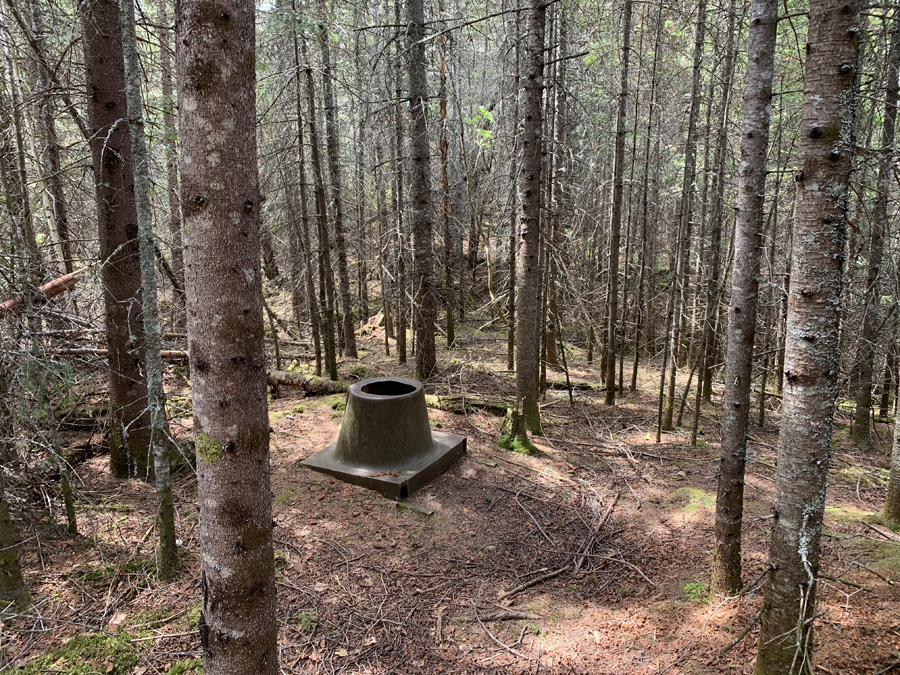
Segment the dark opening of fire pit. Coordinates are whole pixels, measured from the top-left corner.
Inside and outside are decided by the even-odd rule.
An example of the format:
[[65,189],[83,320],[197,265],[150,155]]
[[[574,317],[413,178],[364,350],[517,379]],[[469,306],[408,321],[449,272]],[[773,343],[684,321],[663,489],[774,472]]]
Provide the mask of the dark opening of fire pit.
[[405,383],[394,380],[381,380],[366,384],[361,387],[361,391],[366,394],[382,396],[399,396],[412,393],[417,390],[415,387]]

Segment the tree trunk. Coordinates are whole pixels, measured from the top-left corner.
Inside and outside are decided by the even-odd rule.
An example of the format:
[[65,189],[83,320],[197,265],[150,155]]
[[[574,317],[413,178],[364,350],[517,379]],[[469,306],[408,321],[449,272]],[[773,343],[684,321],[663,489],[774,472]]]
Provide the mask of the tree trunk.
[[685,150],[685,161],[679,218],[679,231],[676,256],[675,277],[672,287],[673,299],[669,346],[670,366],[667,401],[664,420],[662,426],[663,430],[672,430],[679,356],[681,349],[681,335],[683,296],[685,291],[685,279],[688,272],[693,211],[693,197],[695,186],[697,140],[696,135],[696,122],[700,106],[700,85],[706,15],[706,0],[700,0],[698,4],[698,12],[693,59],[693,70],[687,140]]
[[729,320],[722,435],[716,510],[716,533],[710,593],[732,595],[741,589],[741,535],[747,434],[750,410],[752,357],[755,337],[765,195],[766,163],[770,125],[778,0],[755,0],[751,6],[747,77],[744,96],[744,116],[736,211],[734,268],[732,278],[731,310]]
[[340,147],[336,105],[335,104],[331,71],[331,61],[329,45],[330,37],[323,17],[319,29],[320,48],[322,53],[322,78],[327,147],[335,244],[337,251],[338,274],[342,317],[344,354],[347,358],[358,359],[357,353],[354,316],[347,259],[347,250],[344,230]]
[[527,15],[524,64],[525,78],[522,105],[523,120],[521,126],[520,144],[522,156],[518,190],[520,206],[518,228],[517,296],[516,405],[519,421],[518,435],[524,435],[526,429],[535,434],[542,433],[538,400],[539,355],[541,328],[540,286],[542,277],[539,261],[542,189],[542,155],[544,42],[546,6],[542,0],[531,0]]
[[44,38],[45,32],[42,22],[42,14],[35,0],[30,0],[30,5],[32,37],[38,51],[35,69],[35,93],[38,98],[36,103],[37,141],[40,145],[37,153],[41,171],[45,197],[49,204],[48,213],[65,273],[70,275],[74,270],[71,237],[69,229],[68,214],[62,180],[61,157],[56,126],[50,78],[43,56],[46,52]]
[[157,514],[157,527],[159,535],[158,570],[161,579],[170,580],[176,576],[179,565],[175,534],[174,510],[169,458],[169,440],[161,354],[161,331],[157,303],[157,282],[155,260],[156,249],[150,200],[149,159],[145,136],[144,108],[140,87],[140,72],[134,14],[134,0],[120,0],[120,9],[128,122],[133,162],[135,203],[137,216],[142,292],[142,312],[146,341],[146,360],[145,367],[150,418],[150,448],[152,453],[158,505]]
[[896,151],[894,147],[895,127],[900,79],[897,72],[900,67],[900,10],[895,9],[890,49],[888,57],[884,115],[876,197],[871,220],[871,229],[860,350],[855,414],[853,428],[853,439],[858,448],[868,451],[870,444],[870,419],[872,403],[872,391],[873,369],[878,340],[877,327],[879,323],[881,299],[881,269],[885,236],[888,232],[888,210]]
[[194,427],[197,456],[200,523],[202,610],[199,629],[207,675],[242,673],[273,675],[279,673],[275,608],[276,595],[272,533],[269,443],[260,252],[261,199],[257,171],[255,89],[255,9],[253,3],[221,0],[213,13],[202,0],[182,0],[177,11],[180,128],[182,132],[182,184],[187,242],[185,261]]
[[615,146],[612,210],[610,226],[608,305],[608,322],[606,360],[606,384],[605,405],[615,406],[616,390],[617,338],[618,319],[618,278],[625,167],[625,138],[627,131],[627,121],[626,117],[628,90],[628,79],[632,6],[632,0],[625,0],[623,7],[623,36]]
[[412,204],[412,228],[414,240],[415,269],[414,274],[414,305],[416,350],[416,375],[421,381],[429,378],[434,372],[436,365],[435,324],[436,314],[433,263],[433,250],[430,155],[427,125],[427,93],[424,32],[424,0],[408,0],[409,78],[409,97],[412,122],[410,143],[412,172],[410,189]]
[[[303,128],[300,43],[296,30],[291,30],[295,73],[295,99],[297,123],[297,151],[298,155],[297,176],[300,199],[300,221],[298,229],[296,213],[294,219],[294,229],[298,231],[305,270],[304,276],[307,308],[309,312],[315,357],[315,376],[322,376],[322,348],[320,311],[316,299],[313,264],[309,231],[307,177]],[[292,0],[291,8],[296,14],[296,2]]]
[[[444,266],[444,291],[446,304],[445,321],[445,331],[447,348],[456,347],[455,326],[455,313],[456,309],[454,281],[454,244],[451,232],[451,202],[448,165],[449,161],[449,144],[447,138],[447,67],[446,38],[442,33],[438,40],[440,65],[439,107],[440,114],[439,142],[441,170],[442,209],[441,213],[444,248],[443,262]],[[438,13],[443,17],[444,9],[442,0],[438,0]]]
[[308,115],[310,134],[311,157],[313,166],[319,255],[318,265],[320,302],[322,320],[322,335],[325,352],[325,365],[329,372],[329,376],[333,381],[339,378],[337,363],[335,336],[335,323],[333,297],[333,277],[331,266],[330,244],[328,230],[324,175],[321,158],[316,109],[314,81],[305,39],[301,35],[300,44],[305,62],[305,71],[307,83]]
[[99,252],[109,353],[110,439],[110,462],[113,475],[149,479],[150,417],[147,407],[147,386],[144,373],[145,345],[141,309],[141,276],[131,160],[131,146],[127,131],[124,71],[118,1],[114,0],[85,0],[79,7],[84,43],[87,81],[88,121],[90,129],[99,231]]
[[186,328],[186,318],[184,304],[184,271],[180,205],[178,193],[179,187],[176,144],[177,133],[175,118],[176,97],[174,96],[169,34],[169,19],[166,8],[166,0],[156,0],[160,42],[159,55],[163,116],[166,171],[166,188],[168,211],[168,227],[171,244],[171,266],[175,279],[174,326],[175,332],[183,332]]
[[[21,572],[15,533],[10,517],[8,503],[5,497],[5,488],[2,470],[0,473],[0,616],[7,614],[10,608],[14,611],[26,609],[30,602],[30,597]],[[3,354],[0,354],[0,463],[7,464],[12,452],[8,440],[14,438],[12,423],[14,415],[9,406],[6,370],[7,365]]]
[[837,382],[840,369],[838,350],[849,174],[854,141],[852,137],[857,81],[859,1],[822,0],[811,4],[796,184],[796,199],[785,362],[785,387],[778,449],[774,512],[775,516],[770,547],[770,569],[765,587],[756,675],[812,673],[812,635],[816,606],[816,588]]

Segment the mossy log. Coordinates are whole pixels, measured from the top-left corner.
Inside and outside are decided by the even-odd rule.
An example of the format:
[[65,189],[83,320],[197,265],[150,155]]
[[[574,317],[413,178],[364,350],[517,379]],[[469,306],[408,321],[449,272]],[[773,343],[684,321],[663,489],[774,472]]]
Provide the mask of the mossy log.
[[600,385],[593,384],[586,382],[577,382],[573,381],[569,384],[562,380],[555,380],[547,379],[546,384],[547,388],[553,390],[568,390],[570,389],[576,391],[596,391],[600,389]]
[[347,392],[349,388],[348,384],[302,373],[274,370],[268,370],[267,375],[267,381],[272,388],[275,398],[280,397],[280,387],[285,386],[299,388],[309,395],[333,395]]
[[426,395],[426,403],[428,407],[458,414],[462,414],[466,412],[473,412],[477,410],[483,410],[497,416],[504,416],[512,408],[511,404],[459,395],[455,396],[442,396]]

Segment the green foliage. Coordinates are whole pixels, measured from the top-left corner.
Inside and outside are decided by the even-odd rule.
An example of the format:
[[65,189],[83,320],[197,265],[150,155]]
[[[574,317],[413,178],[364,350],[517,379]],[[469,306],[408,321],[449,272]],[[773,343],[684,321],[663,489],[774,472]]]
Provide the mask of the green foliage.
[[684,589],[686,596],[686,600],[689,602],[701,602],[707,600],[709,593],[709,583],[705,580],[698,580],[696,581],[684,583],[682,587]]
[[296,625],[300,628],[300,630],[306,633],[310,633],[316,629],[318,623],[316,610],[315,609],[304,611],[299,613],[295,618]]

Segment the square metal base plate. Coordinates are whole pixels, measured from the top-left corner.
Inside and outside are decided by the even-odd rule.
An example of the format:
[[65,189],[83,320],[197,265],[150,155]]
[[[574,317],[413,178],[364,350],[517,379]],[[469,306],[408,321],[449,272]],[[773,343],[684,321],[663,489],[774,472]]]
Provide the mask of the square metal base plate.
[[432,435],[435,445],[435,449],[412,462],[404,471],[381,471],[349,465],[336,459],[334,453],[336,444],[331,445],[309,457],[300,463],[310,468],[333,476],[343,481],[376,491],[388,498],[398,501],[410,496],[451,466],[466,453],[466,437],[433,430]]

